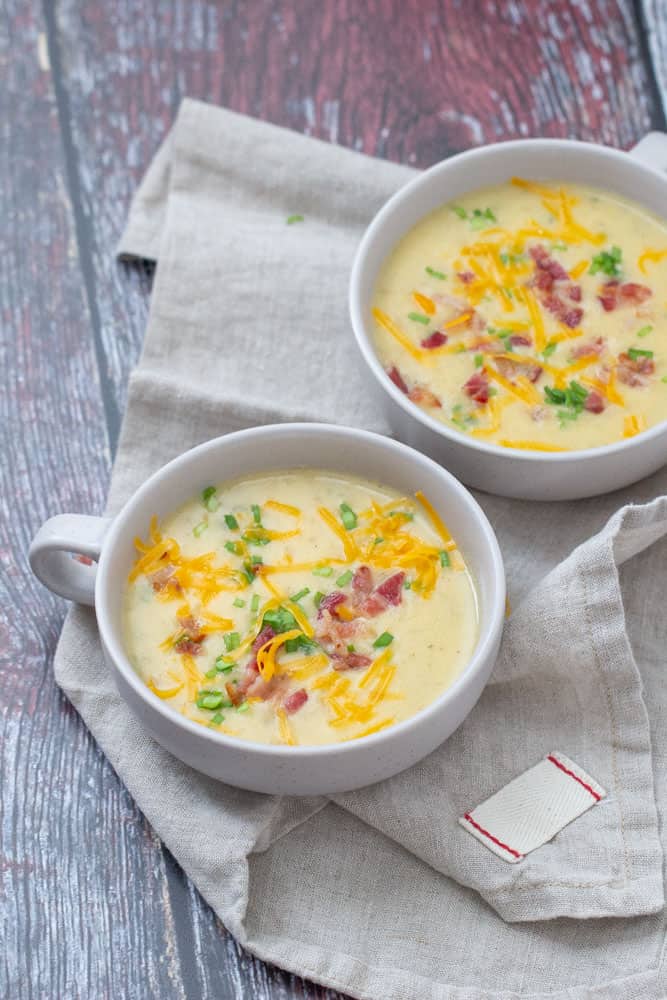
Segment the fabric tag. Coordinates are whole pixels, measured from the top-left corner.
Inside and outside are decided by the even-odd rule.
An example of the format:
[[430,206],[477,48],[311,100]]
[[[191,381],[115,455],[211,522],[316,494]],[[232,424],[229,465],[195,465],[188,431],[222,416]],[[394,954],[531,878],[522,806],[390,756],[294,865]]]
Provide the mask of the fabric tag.
[[459,818],[459,823],[490,850],[509,863],[516,863],[526,855],[549,841],[563,828],[606,796],[605,790],[581,768],[560,752],[552,752],[536,765],[526,771],[479,805]]

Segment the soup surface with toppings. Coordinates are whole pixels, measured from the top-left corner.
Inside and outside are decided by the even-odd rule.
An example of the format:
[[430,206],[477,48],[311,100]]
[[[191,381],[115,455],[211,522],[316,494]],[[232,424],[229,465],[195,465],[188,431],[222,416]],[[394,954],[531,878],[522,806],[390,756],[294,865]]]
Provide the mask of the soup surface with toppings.
[[473,193],[423,219],[402,239],[382,266],[374,292],[373,311],[376,351],[389,377],[408,398],[435,418],[481,440],[513,448],[558,451],[596,447],[630,437],[667,418],[667,225],[642,207],[613,194],[578,185],[541,183],[515,178],[510,182]]
[[425,495],[402,496],[387,487],[334,473],[303,469],[252,476],[208,488],[159,524],[154,517],[145,540],[135,539],[138,555],[127,582],[124,607],[124,641],[131,664],[153,692],[191,720],[241,738],[275,744],[327,744],[366,736],[415,714],[435,699],[462,672],[472,654],[479,631],[475,588],[456,543]]

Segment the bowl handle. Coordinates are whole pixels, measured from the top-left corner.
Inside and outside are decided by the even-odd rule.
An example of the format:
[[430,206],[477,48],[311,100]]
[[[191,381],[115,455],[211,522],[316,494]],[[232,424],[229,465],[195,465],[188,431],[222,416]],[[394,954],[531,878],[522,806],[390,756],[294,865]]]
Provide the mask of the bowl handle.
[[648,133],[633,147],[629,150],[629,154],[643,163],[658,170],[667,170],[667,134],[659,131],[653,131]]
[[29,550],[29,561],[32,571],[45,586],[55,593],[75,602],[92,606],[94,602],[95,579],[97,570],[96,564],[100,556],[104,537],[109,529],[112,519],[75,514],[63,514],[51,518],[45,522],[34,537]]

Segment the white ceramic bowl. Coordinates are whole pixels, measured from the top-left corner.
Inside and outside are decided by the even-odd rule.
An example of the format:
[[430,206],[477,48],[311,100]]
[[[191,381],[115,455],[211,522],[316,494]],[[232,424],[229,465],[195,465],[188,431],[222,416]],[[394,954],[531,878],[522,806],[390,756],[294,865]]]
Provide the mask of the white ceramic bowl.
[[[71,600],[95,605],[103,651],[124,700],[153,737],[170,752],[194,768],[230,784],[260,792],[303,795],[347,790],[382,780],[410,766],[437,747],[459,726],[479,697],[495,661],[501,637],[505,606],[505,585],[502,558],[493,531],[480,507],[461,484],[434,462],[400,443],[364,431],[318,424],[284,424],[243,431],[214,439],[178,457],[148,479],[113,520],[69,514],[52,517],[38,532],[29,551],[32,570],[47,587]],[[229,737],[188,720],[154,695],[134,671],[125,653],[120,631],[123,587],[136,555],[132,538],[145,535],[151,514],[163,518],[209,484],[260,471],[296,467],[322,468],[375,479],[406,494],[422,488],[450,528],[473,575],[477,589],[481,622],[477,645],[467,668],[448,690],[417,715],[379,733],[347,743],[313,747],[290,747],[261,744]],[[99,566],[85,566],[70,557],[75,552],[99,561]]]
[[[365,431],[319,424],[284,424],[244,431],[212,440],[180,456],[152,476],[133,496],[114,520],[67,513],[50,519],[38,532],[29,551],[33,572],[50,589],[70,599],[95,606],[104,655],[123,698],[155,739],[174,755],[205,774],[253,791],[305,796],[357,788],[396,774],[431,752],[459,726],[478,699],[496,660],[505,611],[505,582],[502,559],[495,536],[482,510],[464,487],[436,463],[404,445]],[[312,747],[283,747],[241,740],[207,729],[175,712],[149,690],[133,669],[122,646],[121,619],[123,589],[136,555],[132,539],[144,535],[152,513],[162,519],[209,484],[264,470],[299,467],[331,469],[377,480],[406,494],[422,488],[453,533],[476,582],[480,613],[479,639],[467,668],[448,690],[417,715],[379,733],[346,743]],[[96,569],[70,558],[76,552],[100,562]]]
[[504,496],[542,500],[574,499],[600,494],[625,486],[651,473],[667,462],[667,422],[660,423],[635,437],[595,449],[558,453],[519,451],[484,442],[444,425],[407,399],[386,374],[375,353],[372,330],[371,306],[374,287],[381,264],[400,239],[422,218],[444,204],[485,186],[503,183],[516,174],[530,179],[581,182],[629,197],[661,216],[667,213],[667,134],[650,133],[629,153],[578,141],[528,139],[481,147],[440,162],[400,189],[381,209],[368,228],[358,250],[351,275],[349,304],[353,329],[387,417],[397,437],[443,463],[467,485]]

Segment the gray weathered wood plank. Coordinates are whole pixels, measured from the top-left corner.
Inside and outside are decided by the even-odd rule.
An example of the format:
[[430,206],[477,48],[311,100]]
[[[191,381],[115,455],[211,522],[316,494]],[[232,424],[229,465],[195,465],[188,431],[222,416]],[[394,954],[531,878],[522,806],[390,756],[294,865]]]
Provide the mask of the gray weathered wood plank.
[[103,507],[110,462],[105,416],[76,239],[43,20],[38,2],[5,3],[0,32],[4,73],[0,99],[3,139],[0,149],[0,290],[2,389],[0,396],[1,459],[0,464],[0,719],[0,780],[3,788],[0,809],[0,996],[11,999],[131,996],[131,983],[139,983],[144,995],[185,996],[177,962],[170,950],[174,940],[164,852],[77,716],[55,687],[50,666],[66,604],[48,594],[31,575],[26,564],[27,543],[42,520],[57,510],[99,511]]

